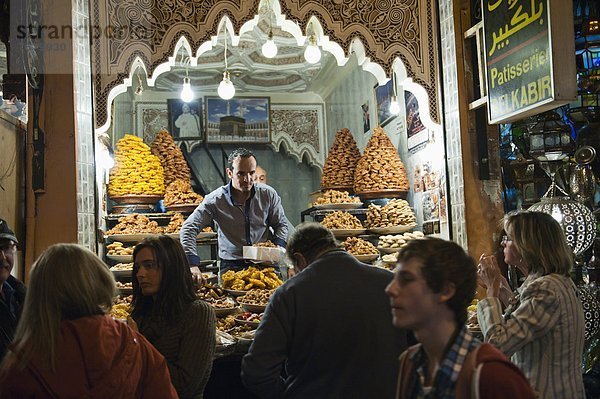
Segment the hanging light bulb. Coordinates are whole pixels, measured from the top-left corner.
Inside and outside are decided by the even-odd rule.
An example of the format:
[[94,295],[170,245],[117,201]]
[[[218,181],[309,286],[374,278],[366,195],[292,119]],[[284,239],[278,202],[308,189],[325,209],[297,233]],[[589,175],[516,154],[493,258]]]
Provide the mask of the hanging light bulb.
[[391,97],[390,101],[389,112],[394,115],[398,115],[400,112],[400,106],[397,97],[396,89],[395,76],[395,72],[392,72],[392,76],[393,94]]
[[223,79],[220,83],[217,90],[219,96],[224,100],[228,100],[234,97],[235,93],[235,88],[233,84],[230,79],[230,75],[228,70],[227,55],[227,38],[226,34],[227,32],[225,29],[225,49],[224,54],[225,70],[223,74]]
[[188,76],[185,76],[183,82],[183,87],[180,95],[181,99],[185,102],[189,102],[193,100],[195,96],[193,91],[191,87],[190,80]]
[[271,29],[269,32],[267,41],[263,44],[262,49],[262,54],[267,58],[273,58],[277,55],[278,51],[278,49],[273,39],[273,34]]
[[235,94],[235,88],[232,82],[231,83],[229,72],[225,71],[223,74],[223,79],[219,85],[217,90],[218,94],[222,99],[227,100],[233,98]]
[[316,43],[316,39],[313,33],[309,38],[309,44],[306,48],[304,55],[305,58],[308,63],[313,64],[318,63],[321,57],[321,52],[319,48]]

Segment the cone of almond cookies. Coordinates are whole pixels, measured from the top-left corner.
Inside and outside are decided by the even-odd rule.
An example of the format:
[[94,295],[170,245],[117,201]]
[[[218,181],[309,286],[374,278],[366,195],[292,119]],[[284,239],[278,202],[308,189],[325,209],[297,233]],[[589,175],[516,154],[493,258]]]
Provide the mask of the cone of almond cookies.
[[356,169],[354,181],[354,191],[358,194],[363,193],[378,192],[387,190],[408,191],[409,185],[405,168],[396,148],[381,127],[376,127],[371,138],[368,143],[362,156],[358,162]]
[[351,133],[347,128],[343,128],[336,133],[334,142],[325,162],[321,182],[321,189],[340,188],[352,189],[354,181],[354,176],[357,163],[361,155],[356,143]]

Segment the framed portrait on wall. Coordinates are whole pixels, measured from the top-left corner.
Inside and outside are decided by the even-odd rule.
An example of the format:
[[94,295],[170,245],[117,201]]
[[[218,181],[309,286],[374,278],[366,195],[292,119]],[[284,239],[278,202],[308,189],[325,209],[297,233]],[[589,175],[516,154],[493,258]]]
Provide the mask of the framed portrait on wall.
[[270,143],[271,139],[270,112],[270,97],[236,97],[229,100],[224,100],[219,97],[206,97],[206,140],[210,143],[234,143],[238,142],[263,143]]
[[422,148],[429,141],[429,133],[423,124],[420,116],[418,102],[414,94],[408,91],[404,92],[406,112],[406,123],[407,143],[409,151],[417,151]]
[[361,105],[362,112],[363,128],[363,133],[365,133],[369,132],[370,128],[370,116],[369,105],[369,101],[367,101]]
[[393,81],[389,79],[388,83],[382,86],[378,85],[374,86],[376,105],[377,109],[376,116],[377,114],[376,125],[382,127],[387,124],[397,116],[390,112],[390,107],[391,99],[393,95]]
[[169,131],[175,140],[203,140],[203,120],[202,105],[200,100],[191,101],[187,103],[180,99],[168,99],[167,104],[169,119]]

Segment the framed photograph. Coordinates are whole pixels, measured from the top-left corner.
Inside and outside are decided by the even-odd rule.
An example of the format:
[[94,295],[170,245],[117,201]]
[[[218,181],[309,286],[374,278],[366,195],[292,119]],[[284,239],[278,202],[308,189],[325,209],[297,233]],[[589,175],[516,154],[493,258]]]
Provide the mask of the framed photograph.
[[169,131],[175,140],[203,140],[203,119],[202,106],[199,100],[192,101],[187,103],[180,99],[168,99],[167,101],[169,120]]
[[362,112],[363,128],[363,133],[367,133],[370,129],[370,118],[369,105],[369,101],[367,101],[361,105]]
[[409,151],[416,151],[424,147],[424,145],[429,141],[429,133],[423,124],[420,118],[418,102],[415,95],[408,91],[404,92],[406,112],[406,121],[407,143]]
[[239,142],[262,143],[270,143],[271,139],[270,112],[270,97],[236,97],[229,100],[224,100],[219,97],[206,97],[206,111],[207,131],[206,140],[210,143],[235,143]]
[[382,127],[389,123],[393,119],[397,116],[393,114],[389,111],[391,99],[393,95],[393,82],[391,79],[388,83],[383,86],[376,85],[374,88],[375,92],[376,105],[377,109],[377,117],[376,124]]

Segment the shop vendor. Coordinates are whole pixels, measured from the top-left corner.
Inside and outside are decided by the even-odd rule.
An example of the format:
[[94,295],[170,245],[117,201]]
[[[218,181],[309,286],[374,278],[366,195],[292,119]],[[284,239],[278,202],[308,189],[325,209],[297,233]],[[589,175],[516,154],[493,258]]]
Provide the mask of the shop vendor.
[[199,266],[200,260],[197,253],[196,237],[203,228],[214,225],[218,231],[219,256],[221,273],[229,269],[238,270],[245,268],[248,264],[242,257],[243,247],[270,240],[278,246],[285,247],[288,228],[280,197],[273,188],[265,184],[255,183],[255,177],[257,162],[253,153],[246,149],[240,148],[235,150],[229,155],[226,173],[230,179],[229,183],[209,193],[201,203],[187,219],[181,228],[180,237],[191,267]]

